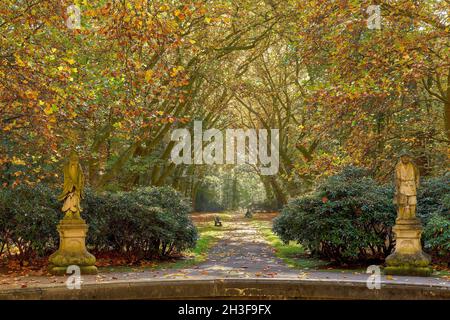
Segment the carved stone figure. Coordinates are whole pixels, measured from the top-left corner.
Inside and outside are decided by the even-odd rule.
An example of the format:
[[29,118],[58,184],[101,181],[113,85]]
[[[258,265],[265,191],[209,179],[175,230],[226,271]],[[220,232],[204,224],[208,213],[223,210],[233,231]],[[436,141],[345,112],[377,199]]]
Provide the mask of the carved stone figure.
[[73,150],[69,156],[69,160],[64,167],[64,182],[63,191],[58,198],[60,201],[64,201],[62,211],[66,214],[57,227],[60,238],[59,249],[49,257],[49,272],[56,275],[64,275],[71,268],[76,267],[80,268],[81,274],[97,274],[97,269],[95,265],[96,259],[92,254],[88,252],[85,243],[88,226],[80,215],[81,210],[80,201],[83,195],[84,183],[84,178],[78,155]]
[[431,275],[432,270],[429,266],[431,259],[422,249],[421,242],[422,227],[420,219],[416,218],[417,189],[419,185],[419,173],[417,168],[412,161],[411,157],[407,152],[403,151],[400,156],[400,159],[395,168],[395,179],[396,191],[394,201],[397,205],[397,217],[395,225],[392,230],[395,234],[396,243],[394,252],[389,255],[386,259],[386,263],[385,274],[427,276]]
[[419,173],[417,167],[412,161],[411,156],[405,151],[401,153],[400,159],[395,168],[395,184],[396,188],[395,201],[398,207],[398,219],[402,219],[406,220],[415,218],[416,214],[417,194],[417,189],[419,185]]
[[80,205],[80,202],[83,195],[84,183],[84,177],[83,172],[81,166],[79,162],[79,158],[76,152],[72,151],[70,155],[69,160],[65,165],[63,170],[64,176],[64,184],[62,193],[58,197],[58,201],[64,201],[63,205],[62,210],[65,214],[64,219],[81,219],[80,213],[83,211]]

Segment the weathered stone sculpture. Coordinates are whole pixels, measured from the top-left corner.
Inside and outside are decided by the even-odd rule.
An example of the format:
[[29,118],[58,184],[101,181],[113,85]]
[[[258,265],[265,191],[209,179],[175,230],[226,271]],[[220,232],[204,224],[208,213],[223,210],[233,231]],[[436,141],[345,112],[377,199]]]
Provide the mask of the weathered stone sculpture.
[[62,210],[64,213],[64,217],[60,222],[57,228],[60,236],[60,240],[59,249],[49,257],[49,270],[52,274],[65,275],[68,266],[75,265],[79,267],[82,274],[95,274],[98,272],[95,266],[96,258],[86,250],[85,241],[88,226],[82,218],[80,214],[82,210],[80,204],[83,193],[84,183],[84,177],[78,156],[74,151],[70,155],[69,160],[64,167],[64,184],[63,191],[58,198],[60,201],[64,201]]
[[73,150],[70,155],[69,160],[65,165],[63,170],[64,176],[64,182],[63,191],[58,198],[59,201],[64,201],[62,210],[65,214],[64,219],[81,219],[80,214],[82,210],[80,204],[81,199],[84,186],[84,175],[80,164],[78,156]]
[[405,152],[403,152],[398,163],[395,168],[395,182],[396,190],[394,202],[398,205],[398,219],[401,220],[416,219],[417,189],[419,186],[419,173],[417,168],[411,160],[410,156]]
[[416,217],[417,189],[419,185],[419,173],[417,168],[412,161],[411,156],[406,152],[402,152],[400,159],[395,169],[395,182],[396,190],[394,202],[397,204],[397,216],[396,223],[393,229],[396,236],[396,244],[395,251],[385,259],[387,266],[385,269],[385,274],[412,275],[430,275],[432,271],[428,266],[430,262],[429,256],[422,251],[421,240],[422,227],[420,220]]

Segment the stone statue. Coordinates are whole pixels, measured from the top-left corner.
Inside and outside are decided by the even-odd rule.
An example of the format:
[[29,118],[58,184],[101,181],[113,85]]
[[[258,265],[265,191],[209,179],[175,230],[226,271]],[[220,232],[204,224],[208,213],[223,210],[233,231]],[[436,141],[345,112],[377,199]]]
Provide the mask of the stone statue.
[[65,215],[58,225],[57,228],[60,238],[59,246],[58,250],[49,256],[49,272],[55,275],[64,275],[71,268],[75,266],[79,267],[81,274],[97,274],[97,269],[95,265],[96,260],[95,256],[88,252],[85,242],[88,226],[80,216],[81,210],[80,201],[83,195],[84,183],[84,177],[77,153],[73,150],[70,154],[68,162],[64,166],[64,181],[63,192],[59,195],[58,199],[64,202],[62,210]]
[[80,201],[83,195],[84,183],[84,177],[81,166],[79,162],[79,158],[76,152],[72,150],[68,161],[65,165],[63,170],[64,176],[64,182],[63,191],[58,197],[58,201],[64,201],[62,210],[65,214],[64,219],[81,219],[80,213],[83,211],[80,205]]
[[400,155],[400,159],[395,168],[395,179],[396,191],[394,201],[397,205],[398,209],[395,225],[392,229],[395,235],[396,242],[394,252],[389,255],[386,259],[386,267],[384,270],[385,274],[400,275],[431,276],[432,270],[429,266],[431,259],[422,249],[421,241],[422,227],[420,219],[416,218],[417,189],[419,185],[419,173],[417,168],[412,161],[411,157],[407,152],[403,151]]
[[403,151],[400,156],[400,159],[395,168],[395,181],[396,191],[394,200],[398,207],[398,219],[405,220],[413,219],[416,217],[417,189],[419,185],[419,173],[417,167],[412,161],[411,156],[407,152]]

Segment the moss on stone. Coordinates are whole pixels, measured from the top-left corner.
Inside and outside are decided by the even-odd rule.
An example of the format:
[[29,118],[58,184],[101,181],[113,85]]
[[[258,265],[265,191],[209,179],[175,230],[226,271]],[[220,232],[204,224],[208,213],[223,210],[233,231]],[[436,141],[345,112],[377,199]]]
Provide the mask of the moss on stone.
[[95,264],[96,260],[95,256],[86,251],[84,252],[70,252],[64,251],[60,249],[58,251],[51,255],[49,259],[50,263],[56,266],[61,266],[63,267],[71,265],[84,266],[91,266]]
[[386,258],[386,262],[387,266],[402,266],[423,267],[427,267],[430,263],[430,259],[429,255],[421,251],[413,254],[409,254],[399,253],[395,252]]
[[422,276],[429,276],[431,275],[433,271],[431,268],[427,267],[416,267],[409,265],[405,265],[401,266],[389,266],[384,269],[384,273],[387,275],[397,275]]
[[[48,265],[48,270],[51,274],[56,275],[62,276],[67,274],[67,267],[53,266],[55,265]],[[82,275],[94,275],[98,273],[98,271],[97,267],[93,266],[80,266],[80,271]]]

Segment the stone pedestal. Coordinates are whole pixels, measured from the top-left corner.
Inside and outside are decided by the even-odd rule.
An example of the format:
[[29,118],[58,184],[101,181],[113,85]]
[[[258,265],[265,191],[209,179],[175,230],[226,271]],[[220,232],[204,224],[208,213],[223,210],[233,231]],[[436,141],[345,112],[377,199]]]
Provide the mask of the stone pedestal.
[[85,242],[88,226],[83,219],[68,219],[66,218],[61,220],[57,228],[60,236],[60,240],[59,249],[49,257],[49,272],[56,275],[62,275],[66,274],[67,267],[71,265],[79,266],[82,274],[97,274],[97,269],[95,266],[96,258],[86,250]]
[[422,228],[420,220],[416,218],[412,219],[397,219],[393,230],[396,236],[396,244],[395,251],[386,258],[386,264],[385,273],[393,275],[407,275],[428,276],[433,272],[429,265],[431,259],[427,254],[422,251],[421,240]]

